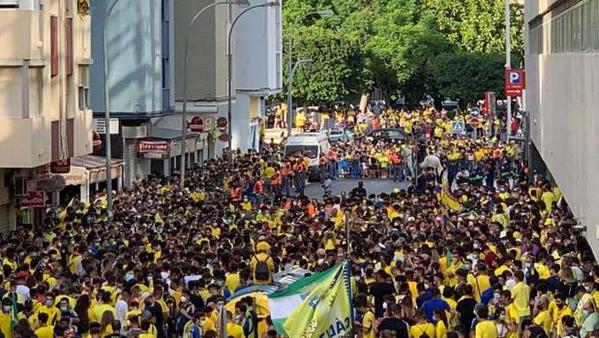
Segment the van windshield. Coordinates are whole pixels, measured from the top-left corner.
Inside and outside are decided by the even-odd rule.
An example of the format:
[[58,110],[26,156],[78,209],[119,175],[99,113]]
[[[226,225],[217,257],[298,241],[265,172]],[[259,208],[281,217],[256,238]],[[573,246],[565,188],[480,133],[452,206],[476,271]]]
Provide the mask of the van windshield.
[[285,156],[289,156],[298,155],[303,151],[305,155],[311,159],[313,159],[317,158],[318,154],[318,146],[316,145],[287,145],[285,149]]

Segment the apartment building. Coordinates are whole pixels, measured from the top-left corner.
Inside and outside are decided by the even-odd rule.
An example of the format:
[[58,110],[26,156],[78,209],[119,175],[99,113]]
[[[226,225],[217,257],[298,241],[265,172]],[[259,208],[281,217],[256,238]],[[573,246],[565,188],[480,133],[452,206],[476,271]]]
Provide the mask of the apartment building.
[[0,102],[0,232],[12,229],[19,223],[30,223],[40,219],[40,211],[46,203],[57,202],[61,190],[68,184],[64,176],[70,172],[70,159],[92,153],[92,113],[89,107],[89,67],[92,62],[90,40],[90,17],[86,1],[68,0],[0,0]]

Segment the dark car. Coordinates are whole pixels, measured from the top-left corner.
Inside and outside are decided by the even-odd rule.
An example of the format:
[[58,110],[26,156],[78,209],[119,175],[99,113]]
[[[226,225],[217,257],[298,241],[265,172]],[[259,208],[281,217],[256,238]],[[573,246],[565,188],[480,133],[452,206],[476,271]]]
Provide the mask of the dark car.
[[375,143],[381,140],[388,141],[396,142],[408,139],[402,130],[393,128],[387,128],[385,129],[381,129],[373,131],[368,134],[368,139]]

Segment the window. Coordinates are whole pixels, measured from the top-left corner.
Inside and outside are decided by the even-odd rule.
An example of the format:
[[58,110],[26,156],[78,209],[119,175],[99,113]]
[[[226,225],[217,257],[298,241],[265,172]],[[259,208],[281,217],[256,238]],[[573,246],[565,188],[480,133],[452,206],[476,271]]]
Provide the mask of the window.
[[58,58],[58,17],[55,16],[51,16],[50,21],[50,47],[51,69],[51,77],[57,76],[59,71]]
[[529,54],[536,54],[545,52],[552,53],[595,52],[599,51],[599,0],[581,0],[577,1],[566,1],[556,7],[546,14],[551,20],[546,20],[544,24],[548,25],[547,32],[550,36],[548,40],[549,45],[546,49],[543,43],[544,39],[542,30],[537,28],[540,26],[539,21],[543,21],[543,17],[538,17],[529,22]]
[[27,177],[15,177],[15,196],[25,196],[27,193]]
[[19,9],[19,0],[0,0],[0,9]]
[[66,21],[65,31],[66,49],[65,67],[66,71],[66,75],[72,75],[73,73],[74,58],[73,53],[73,18],[67,18]]

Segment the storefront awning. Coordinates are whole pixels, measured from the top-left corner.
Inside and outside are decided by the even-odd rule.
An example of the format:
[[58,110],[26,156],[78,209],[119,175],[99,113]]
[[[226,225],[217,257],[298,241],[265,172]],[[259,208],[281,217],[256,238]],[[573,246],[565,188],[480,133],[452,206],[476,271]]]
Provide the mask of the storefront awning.
[[[85,156],[73,157],[71,160],[71,169],[69,173],[65,174],[60,174],[66,179],[66,185],[75,185],[92,184],[106,180],[106,159],[105,157],[90,155],[83,155]],[[124,161],[120,159],[112,159],[112,166],[111,175],[113,179],[122,176]]]

